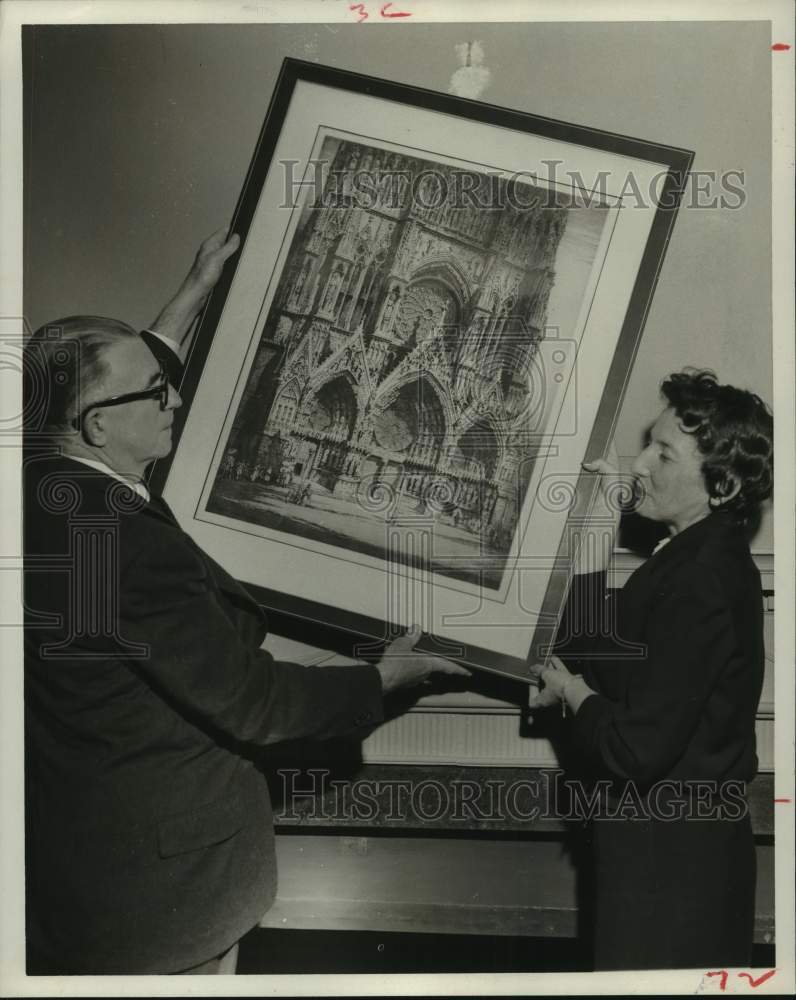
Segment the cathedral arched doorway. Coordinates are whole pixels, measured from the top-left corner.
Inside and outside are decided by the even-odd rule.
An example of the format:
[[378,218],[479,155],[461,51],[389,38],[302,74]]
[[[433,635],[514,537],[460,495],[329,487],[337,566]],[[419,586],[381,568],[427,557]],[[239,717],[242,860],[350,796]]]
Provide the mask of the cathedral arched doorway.
[[427,486],[437,469],[446,433],[446,423],[443,405],[436,390],[428,380],[422,377],[413,380],[401,387],[396,396],[374,419],[373,430],[375,441],[383,453],[388,465],[402,469],[399,486],[400,492],[421,499]]
[[357,406],[353,388],[344,376],[340,376],[323,385],[318,391],[310,404],[307,416],[307,426],[310,431],[346,440],[350,437],[356,420]]
[[338,376],[322,386],[311,401],[307,413],[305,426],[300,432],[318,443],[313,462],[312,478],[332,492],[339,477],[344,471],[348,452],[348,444],[357,418],[357,404],[353,388],[344,376]]
[[470,523],[471,530],[480,530],[493,513],[495,492],[492,485],[500,455],[500,445],[496,433],[487,421],[480,420],[470,426],[458,439],[450,459],[451,470],[458,479],[457,499],[461,515]]
[[470,477],[486,480],[493,479],[500,454],[500,445],[496,434],[488,422],[481,420],[470,426],[458,439],[452,459],[452,463],[458,470]]

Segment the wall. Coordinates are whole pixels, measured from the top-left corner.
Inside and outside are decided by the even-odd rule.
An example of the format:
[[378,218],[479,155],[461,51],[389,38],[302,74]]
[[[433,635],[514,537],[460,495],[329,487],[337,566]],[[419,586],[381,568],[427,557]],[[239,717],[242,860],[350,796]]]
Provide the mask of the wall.
[[[687,364],[714,367],[722,379],[751,389],[772,400],[770,193],[770,31],[768,23],[714,23],[463,24],[367,26],[315,25],[52,27],[27,28],[24,43],[26,102],[25,133],[25,311],[32,328],[59,316],[82,312],[116,315],[140,326],[151,320],[178,283],[201,239],[228,219],[239,193],[283,56],[293,56],[446,92],[457,63],[454,44],[478,38],[493,78],[483,101],[696,150],[694,170],[744,170],[746,203],[738,210],[685,207],[678,218],[620,416],[616,439],[620,455],[630,457],[637,450],[640,432],[657,411],[657,387],[662,376]],[[753,548],[772,551],[771,519],[766,516]]]

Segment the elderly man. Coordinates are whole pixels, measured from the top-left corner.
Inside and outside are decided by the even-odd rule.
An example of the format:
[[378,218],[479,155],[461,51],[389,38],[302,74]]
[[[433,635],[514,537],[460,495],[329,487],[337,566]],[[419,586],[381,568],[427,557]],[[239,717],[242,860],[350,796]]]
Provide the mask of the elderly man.
[[266,635],[266,616],[248,593],[182,531],[163,499],[150,495],[144,481],[147,465],[170,452],[179,367],[172,347],[184,349],[188,329],[238,241],[220,232],[204,243],[188,278],[154,325],[158,337],[142,336],[122,322],[92,317],[71,317],[38,330],[27,346],[28,397],[25,466],[26,641],[26,864],[29,973],[157,973],[234,971],[237,942],[260,918],[275,897],[276,880],[271,809],[264,779],[247,757],[247,748],[302,736],[320,739],[369,727],[381,720],[383,693],[422,681],[433,671],[467,673],[461,666],[411,652],[414,634],[395,641],[379,663],[312,668],[276,661],[260,647]]
[[[750,555],[745,529],[771,491],[773,479],[773,422],[763,402],[752,393],[719,383],[711,372],[687,371],[671,375],[661,386],[666,405],[651,427],[647,444],[633,464],[637,513],[668,528],[668,536],[614,598],[603,601],[605,581],[601,566],[577,578],[561,630],[560,655],[583,672],[573,675],[557,656],[540,673],[543,690],[532,699],[532,708],[564,702],[572,718],[570,740],[583,775],[602,781],[607,797],[593,823],[595,966],[600,969],[748,966],[751,960],[755,883],[755,846],[741,790],[756,775],[755,716],[763,679],[763,627],[760,576]],[[586,467],[610,480],[616,469],[600,460]],[[579,611],[589,608],[592,630],[578,627]],[[600,521],[610,524],[612,513],[604,492]]]

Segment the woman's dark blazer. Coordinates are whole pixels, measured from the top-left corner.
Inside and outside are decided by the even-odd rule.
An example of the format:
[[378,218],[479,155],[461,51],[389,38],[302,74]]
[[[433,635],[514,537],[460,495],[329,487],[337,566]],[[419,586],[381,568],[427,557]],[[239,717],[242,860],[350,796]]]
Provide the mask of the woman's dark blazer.
[[751,780],[756,773],[755,718],[763,681],[764,659],[761,581],[742,530],[725,514],[716,512],[674,536],[634,572],[622,590],[607,592],[603,573],[576,578],[559,634],[558,651],[597,693],[583,703],[573,721],[573,742],[593,776],[635,782],[642,788],[660,779]]
[[764,670],[762,599],[759,575],[742,532],[724,513],[714,513],[676,535],[635,572],[621,591],[606,595],[604,574],[576,579],[561,630],[560,652],[596,692],[583,702],[571,723],[571,744],[576,771],[607,786],[606,809],[589,827],[593,862],[590,869],[591,889],[583,898],[592,911],[595,968],[608,969],[745,966],[751,963],[755,891],[755,848],[742,786],[756,775],[755,720]]
[[271,809],[265,781],[244,755],[246,744],[265,744],[297,737],[326,738],[380,721],[382,708],[380,677],[373,666],[311,668],[277,661],[259,647],[266,635],[266,616],[248,593],[182,531],[162,501],[145,502],[124,485],[69,458],[27,455],[25,492],[27,927],[30,947],[53,971],[81,973],[166,973],[190,967],[221,953],[255,925],[274,899],[276,880]]

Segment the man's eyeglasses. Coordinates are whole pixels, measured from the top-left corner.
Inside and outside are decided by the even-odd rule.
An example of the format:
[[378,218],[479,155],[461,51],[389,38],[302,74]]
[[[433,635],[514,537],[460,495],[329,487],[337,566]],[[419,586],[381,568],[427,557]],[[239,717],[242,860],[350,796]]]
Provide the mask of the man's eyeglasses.
[[149,388],[134,392],[109,397],[92,403],[86,406],[77,417],[73,419],[72,423],[76,430],[81,430],[86,416],[92,409],[115,406],[130,402],[147,399],[158,399],[161,411],[166,410],[168,404],[170,385],[168,375],[164,367],[161,363],[160,370],[161,381]]

